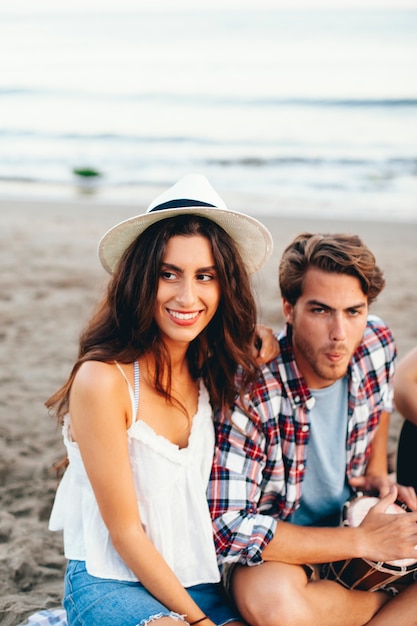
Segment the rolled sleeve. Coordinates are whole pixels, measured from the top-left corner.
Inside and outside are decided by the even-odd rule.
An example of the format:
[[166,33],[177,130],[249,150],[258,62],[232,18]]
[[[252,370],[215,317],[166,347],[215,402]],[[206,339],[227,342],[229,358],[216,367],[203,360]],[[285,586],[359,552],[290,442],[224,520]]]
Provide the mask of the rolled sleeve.
[[262,562],[262,552],[274,535],[277,521],[263,509],[261,499],[267,461],[267,441],[258,416],[250,419],[236,407],[230,419],[219,415],[215,422],[217,441],[216,449],[208,493],[208,499],[213,521],[214,537],[220,566],[229,563],[239,563],[247,565],[255,565]]
[[[232,510],[230,506],[226,512],[213,519],[214,537],[220,566],[230,563],[239,563],[245,565],[256,565],[263,562],[262,555],[263,550],[275,534],[277,522],[273,517],[251,511],[247,509]],[[228,482],[234,482],[234,477],[229,475]]]

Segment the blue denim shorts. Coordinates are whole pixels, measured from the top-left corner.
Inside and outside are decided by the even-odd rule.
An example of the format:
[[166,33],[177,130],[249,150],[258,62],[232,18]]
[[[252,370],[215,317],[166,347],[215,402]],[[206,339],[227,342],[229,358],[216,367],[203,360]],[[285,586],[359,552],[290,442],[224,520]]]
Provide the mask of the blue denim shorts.
[[[170,611],[147,591],[140,582],[129,582],[98,578],[87,573],[84,561],[68,561],[66,574],[63,605],[66,610],[68,626],[143,626],[159,617],[169,616],[183,623],[182,617]],[[217,625],[221,626],[240,619],[236,611],[231,608],[221,583],[196,585],[187,589],[194,600],[205,614]]]

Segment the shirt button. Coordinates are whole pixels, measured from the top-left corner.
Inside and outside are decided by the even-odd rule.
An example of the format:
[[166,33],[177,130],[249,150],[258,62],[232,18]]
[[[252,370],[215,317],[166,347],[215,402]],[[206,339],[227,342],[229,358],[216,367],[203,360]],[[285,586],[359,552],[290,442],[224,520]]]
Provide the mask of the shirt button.
[[303,463],[300,463],[298,466],[298,471],[300,471],[304,470],[305,466]]
[[305,432],[309,431],[309,426],[305,424],[306,425],[303,425],[301,430],[303,431],[301,432]]
[[299,403],[301,399],[299,395],[298,395],[294,397],[294,401],[295,403]]
[[306,406],[308,409],[312,409],[314,407],[315,403],[315,399],[313,396],[306,401]]

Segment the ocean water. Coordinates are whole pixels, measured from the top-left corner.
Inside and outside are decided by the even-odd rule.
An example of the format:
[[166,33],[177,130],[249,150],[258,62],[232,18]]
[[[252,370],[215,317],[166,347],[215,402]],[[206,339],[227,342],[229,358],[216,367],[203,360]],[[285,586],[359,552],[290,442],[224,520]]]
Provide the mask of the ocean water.
[[96,197],[134,201],[149,186],[168,186],[189,170],[205,173],[219,191],[266,198],[259,211],[277,213],[324,214],[417,221],[417,10],[305,10],[263,9],[153,12],[149,10],[123,11],[115,3],[114,11],[72,11],[13,12],[13,3],[0,9],[0,197],[53,193],[64,198],[78,193],[73,168],[90,167],[101,172]]

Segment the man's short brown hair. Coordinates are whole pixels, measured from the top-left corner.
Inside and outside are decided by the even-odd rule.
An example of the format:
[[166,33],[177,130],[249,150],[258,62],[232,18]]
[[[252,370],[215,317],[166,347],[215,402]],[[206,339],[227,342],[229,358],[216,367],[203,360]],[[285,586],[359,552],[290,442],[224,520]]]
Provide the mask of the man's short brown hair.
[[381,270],[377,265],[373,254],[357,235],[343,234],[316,234],[304,233],[297,236],[285,250],[282,256],[279,267],[279,281],[282,297],[294,306],[297,300],[302,294],[305,274],[311,266],[326,272],[352,275],[359,279],[363,293],[368,297],[368,304],[373,302],[385,286],[385,281]]

